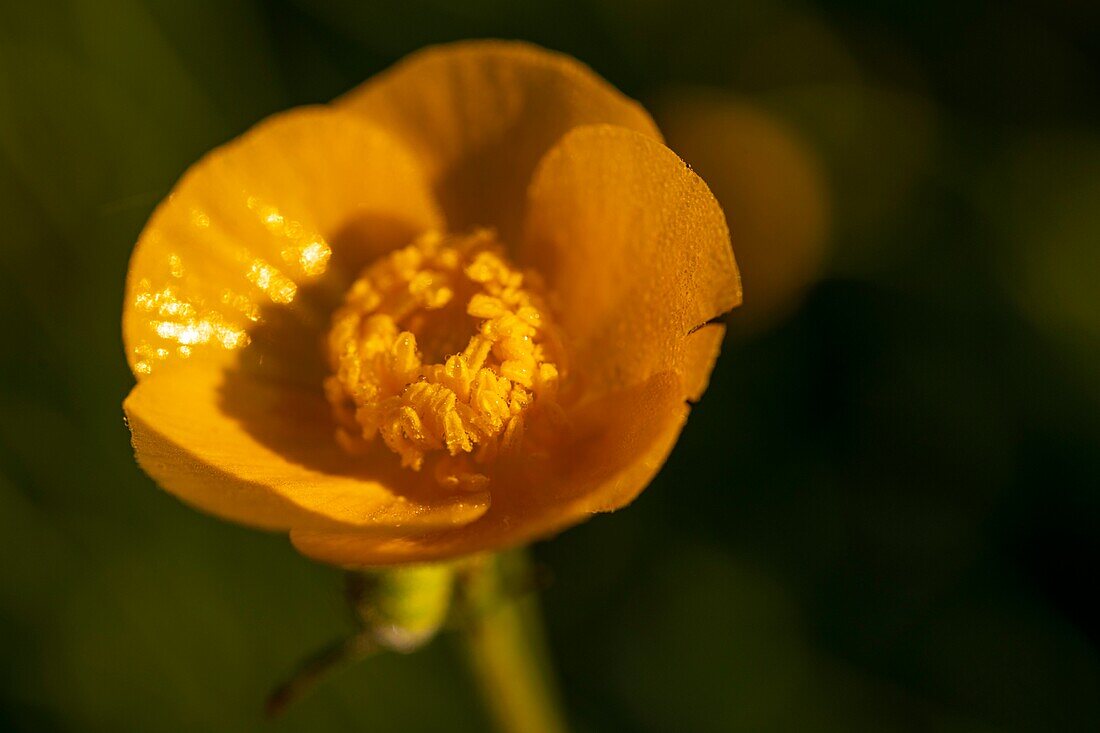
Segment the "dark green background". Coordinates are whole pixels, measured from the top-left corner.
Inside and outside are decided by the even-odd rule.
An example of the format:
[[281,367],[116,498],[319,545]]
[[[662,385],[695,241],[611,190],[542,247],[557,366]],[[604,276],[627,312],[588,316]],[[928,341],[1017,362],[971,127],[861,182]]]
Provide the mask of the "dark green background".
[[549,579],[542,598],[569,712],[578,731],[1080,731],[1100,729],[1097,574],[1100,546],[1100,151],[1095,2],[784,3],[689,0],[406,0],[400,3],[86,0],[3,3],[0,22],[0,729],[21,731],[482,730],[487,725],[452,639],[444,637],[420,655],[377,658],[333,679],[276,723],[260,721],[261,699],[301,656],[350,629],[338,573],[297,556],[284,537],[234,527],[189,510],[156,488],[133,464],[119,404],[132,383],[120,345],[119,318],[127,257],[145,218],[190,161],[275,110],[331,98],[423,44],[464,37],[523,37],[576,55],[643,103],[679,83],[724,87],[787,119],[824,161],[834,214],[826,272],[794,315],[762,333],[733,326],[711,386],[661,476],[630,509],[596,519],[535,549]]

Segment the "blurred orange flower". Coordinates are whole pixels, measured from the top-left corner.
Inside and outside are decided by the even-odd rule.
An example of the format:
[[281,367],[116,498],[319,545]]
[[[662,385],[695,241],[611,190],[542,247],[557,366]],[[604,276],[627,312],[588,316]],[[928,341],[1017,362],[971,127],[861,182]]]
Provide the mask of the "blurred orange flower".
[[137,383],[124,404],[138,462],[162,487],[204,511],[251,526],[287,531],[301,553],[328,562],[355,567],[430,560],[525,543],[631,501],[655,475],[679,435],[691,402],[703,393],[725,330],[711,321],[740,302],[740,285],[723,214],[704,183],[667,147],[647,113],[573,59],[521,43],[469,42],[423,50],[329,105],[295,109],[270,118],[193,165],[151,217],[131,258],[123,316],[124,346]]

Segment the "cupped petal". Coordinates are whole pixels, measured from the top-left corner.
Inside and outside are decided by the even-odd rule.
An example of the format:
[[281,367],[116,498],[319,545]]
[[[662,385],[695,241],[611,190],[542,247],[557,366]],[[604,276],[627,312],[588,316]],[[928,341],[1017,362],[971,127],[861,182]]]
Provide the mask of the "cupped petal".
[[243,373],[195,364],[162,371],[140,381],[123,404],[138,462],[160,486],[203,511],[240,523],[268,529],[353,527],[367,537],[397,537],[465,524],[482,516],[490,500],[486,494],[455,495],[442,492],[429,475],[414,474],[401,468],[395,456],[382,448],[365,455],[350,455],[338,445],[328,403],[318,393],[260,379]]
[[321,368],[319,343],[332,303],[339,300],[348,281],[365,262],[423,230],[441,225],[441,218],[415,157],[389,135],[356,115],[326,107],[306,107],[276,115],[204,157],[187,172],[149,220],[131,257],[123,314],[124,341],[130,366],[138,378],[190,362],[233,364],[317,385]]
[[681,373],[685,398],[695,399],[703,392],[720,345],[723,327],[710,322],[740,303],[741,287],[723,212],[703,181],[669,149],[651,138],[620,127],[601,125],[578,128],[569,134],[541,161],[529,188],[525,236],[518,254],[519,262],[540,272],[554,296],[558,321],[566,338],[573,374],[585,391],[608,392],[641,383],[662,371]]
[[602,395],[570,410],[568,436],[544,458],[531,457],[494,479],[491,486],[492,504],[487,513],[477,521],[445,531],[388,539],[349,529],[294,528],[290,538],[301,553],[321,561],[344,566],[369,566],[433,560],[518,545],[542,538],[587,519],[595,513],[617,509],[632,501],[652,480],[672,450],[690,410],[683,397],[686,388],[677,372],[662,372],[637,385]]
[[507,242],[518,236],[525,187],[538,161],[566,132],[579,125],[602,123],[621,125],[658,140],[661,136],[648,113],[577,60],[523,42],[469,41],[429,48],[413,55],[335,101],[338,106],[355,111],[394,134],[420,156],[450,222],[458,230],[479,226],[495,226]]

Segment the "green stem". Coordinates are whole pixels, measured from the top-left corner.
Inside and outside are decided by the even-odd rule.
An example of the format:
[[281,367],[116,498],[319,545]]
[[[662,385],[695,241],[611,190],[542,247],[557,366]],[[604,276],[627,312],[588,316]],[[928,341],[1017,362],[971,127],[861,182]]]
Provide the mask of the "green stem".
[[464,637],[472,669],[481,689],[486,703],[501,733],[565,733],[567,729],[549,664],[549,657],[536,597],[529,592],[531,573],[529,560],[521,550],[485,558],[466,572],[461,588],[466,607]]

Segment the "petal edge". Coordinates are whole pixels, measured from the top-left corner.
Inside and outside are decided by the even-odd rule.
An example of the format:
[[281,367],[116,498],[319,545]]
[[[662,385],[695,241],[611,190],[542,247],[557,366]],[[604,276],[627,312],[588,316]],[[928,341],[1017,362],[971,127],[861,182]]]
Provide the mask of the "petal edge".
[[190,366],[142,379],[123,403],[138,463],[160,486],[186,502],[222,518],[265,529],[353,527],[362,532],[394,538],[475,521],[488,509],[488,495],[439,496],[428,476],[398,492],[389,477],[401,469],[396,464],[381,466],[343,452],[334,440],[325,399],[288,386],[233,375],[208,367]]
[[686,397],[698,398],[714,363],[723,330],[704,325],[741,303],[741,287],[724,214],[706,185],[676,154],[660,143],[630,130],[606,124],[575,128],[541,160],[529,187],[526,228],[519,255],[519,262],[540,272],[557,299],[559,324],[570,338],[570,357],[588,389],[607,390],[637,384],[664,370],[682,372]]
[[660,132],[647,112],[578,60],[525,42],[484,40],[439,45],[418,51],[334,101],[338,107],[355,111],[398,137],[421,158],[452,227],[459,230],[477,226],[496,226],[507,242],[518,235],[525,186],[540,157],[571,129],[584,124],[609,123],[627,127],[660,141]]

